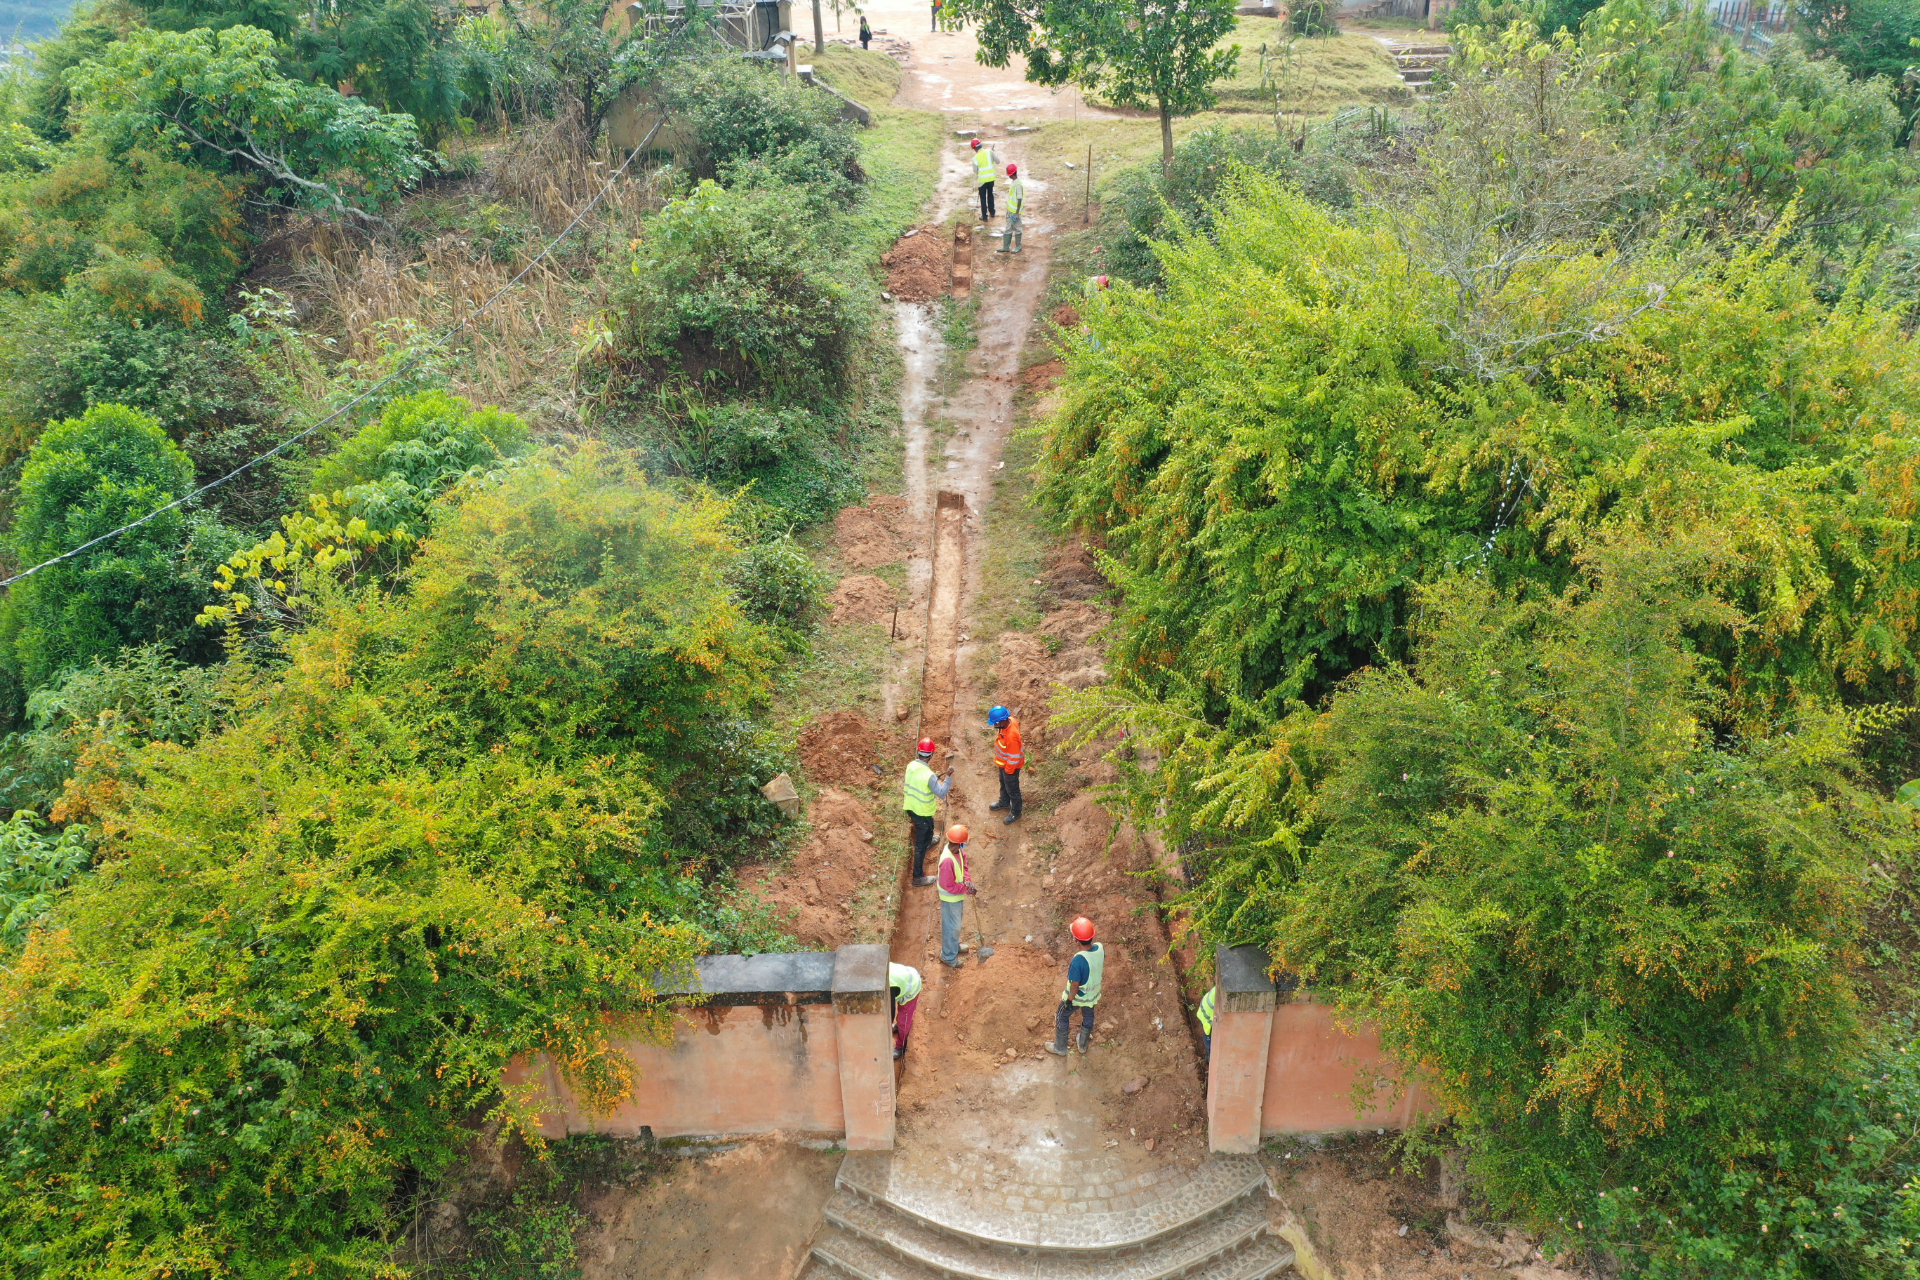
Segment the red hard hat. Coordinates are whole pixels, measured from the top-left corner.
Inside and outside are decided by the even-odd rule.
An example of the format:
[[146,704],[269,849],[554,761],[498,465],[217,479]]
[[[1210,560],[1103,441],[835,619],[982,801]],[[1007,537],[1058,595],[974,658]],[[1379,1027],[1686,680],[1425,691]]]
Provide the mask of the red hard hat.
[[1010,163],[1007,167],[1007,172],[1009,177],[1017,176],[1018,168],[1016,164]]
[[950,844],[957,845],[963,845],[967,842],[970,833],[964,824],[955,824],[947,831],[947,839]]
[[1071,933],[1078,941],[1085,942],[1092,941],[1095,935],[1095,925],[1085,917],[1078,917],[1071,924]]
[[920,739],[917,746],[917,753],[922,756],[931,756],[936,751],[936,743],[931,737]]
[[982,144],[979,138],[970,139],[970,147],[975,150],[979,149]]

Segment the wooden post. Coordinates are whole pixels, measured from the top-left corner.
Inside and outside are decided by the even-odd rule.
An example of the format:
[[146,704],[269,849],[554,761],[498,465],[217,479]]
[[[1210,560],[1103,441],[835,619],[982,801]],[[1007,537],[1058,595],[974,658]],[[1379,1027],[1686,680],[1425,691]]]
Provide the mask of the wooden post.
[[1087,174],[1086,181],[1086,195],[1083,204],[1083,226],[1090,224],[1091,193],[1093,166],[1093,147],[1090,142],[1088,146],[1086,165]]

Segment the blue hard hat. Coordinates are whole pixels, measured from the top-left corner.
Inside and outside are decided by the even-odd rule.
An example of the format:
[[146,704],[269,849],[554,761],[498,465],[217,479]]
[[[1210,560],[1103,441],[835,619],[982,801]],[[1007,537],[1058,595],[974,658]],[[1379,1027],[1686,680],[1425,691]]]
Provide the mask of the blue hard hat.
[[995,705],[990,710],[988,716],[990,725],[997,726],[1007,723],[1011,717],[1007,708],[1002,705]]

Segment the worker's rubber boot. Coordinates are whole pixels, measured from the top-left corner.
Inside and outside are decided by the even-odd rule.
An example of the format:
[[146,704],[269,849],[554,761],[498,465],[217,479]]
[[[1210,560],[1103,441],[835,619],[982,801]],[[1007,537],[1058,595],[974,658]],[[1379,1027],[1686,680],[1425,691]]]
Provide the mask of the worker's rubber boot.
[[1015,230],[1012,236],[1012,252],[1017,254],[1022,252],[1021,244],[1022,244],[1023,230]]
[[1090,1033],[1087,1029],[1083,1028],[1078,1032],[1077,1047],[1079,1052],[1084,1055],[1089,1052],[1090,1044]]
[[1049,1043],[1045,1046],[1047,1051],[1057,1056],[1066,1057],[1069,1052],[1067,1048],[1056,1043]]

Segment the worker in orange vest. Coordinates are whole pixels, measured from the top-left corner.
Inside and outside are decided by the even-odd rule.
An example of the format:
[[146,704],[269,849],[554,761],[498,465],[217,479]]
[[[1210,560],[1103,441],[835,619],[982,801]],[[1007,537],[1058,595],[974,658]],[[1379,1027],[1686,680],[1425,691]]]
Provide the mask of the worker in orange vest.
[[1022,799],[1020,785],[1020,772],[1025,762],[1024,747],[1019,722],[1005,706],[997,705],[989,710],[989,724],[996,729],[993,756],[999,772],[999,799],[988,807],[993,811],[1009,810],[1002,823],[1013,824],[1022,814]]

